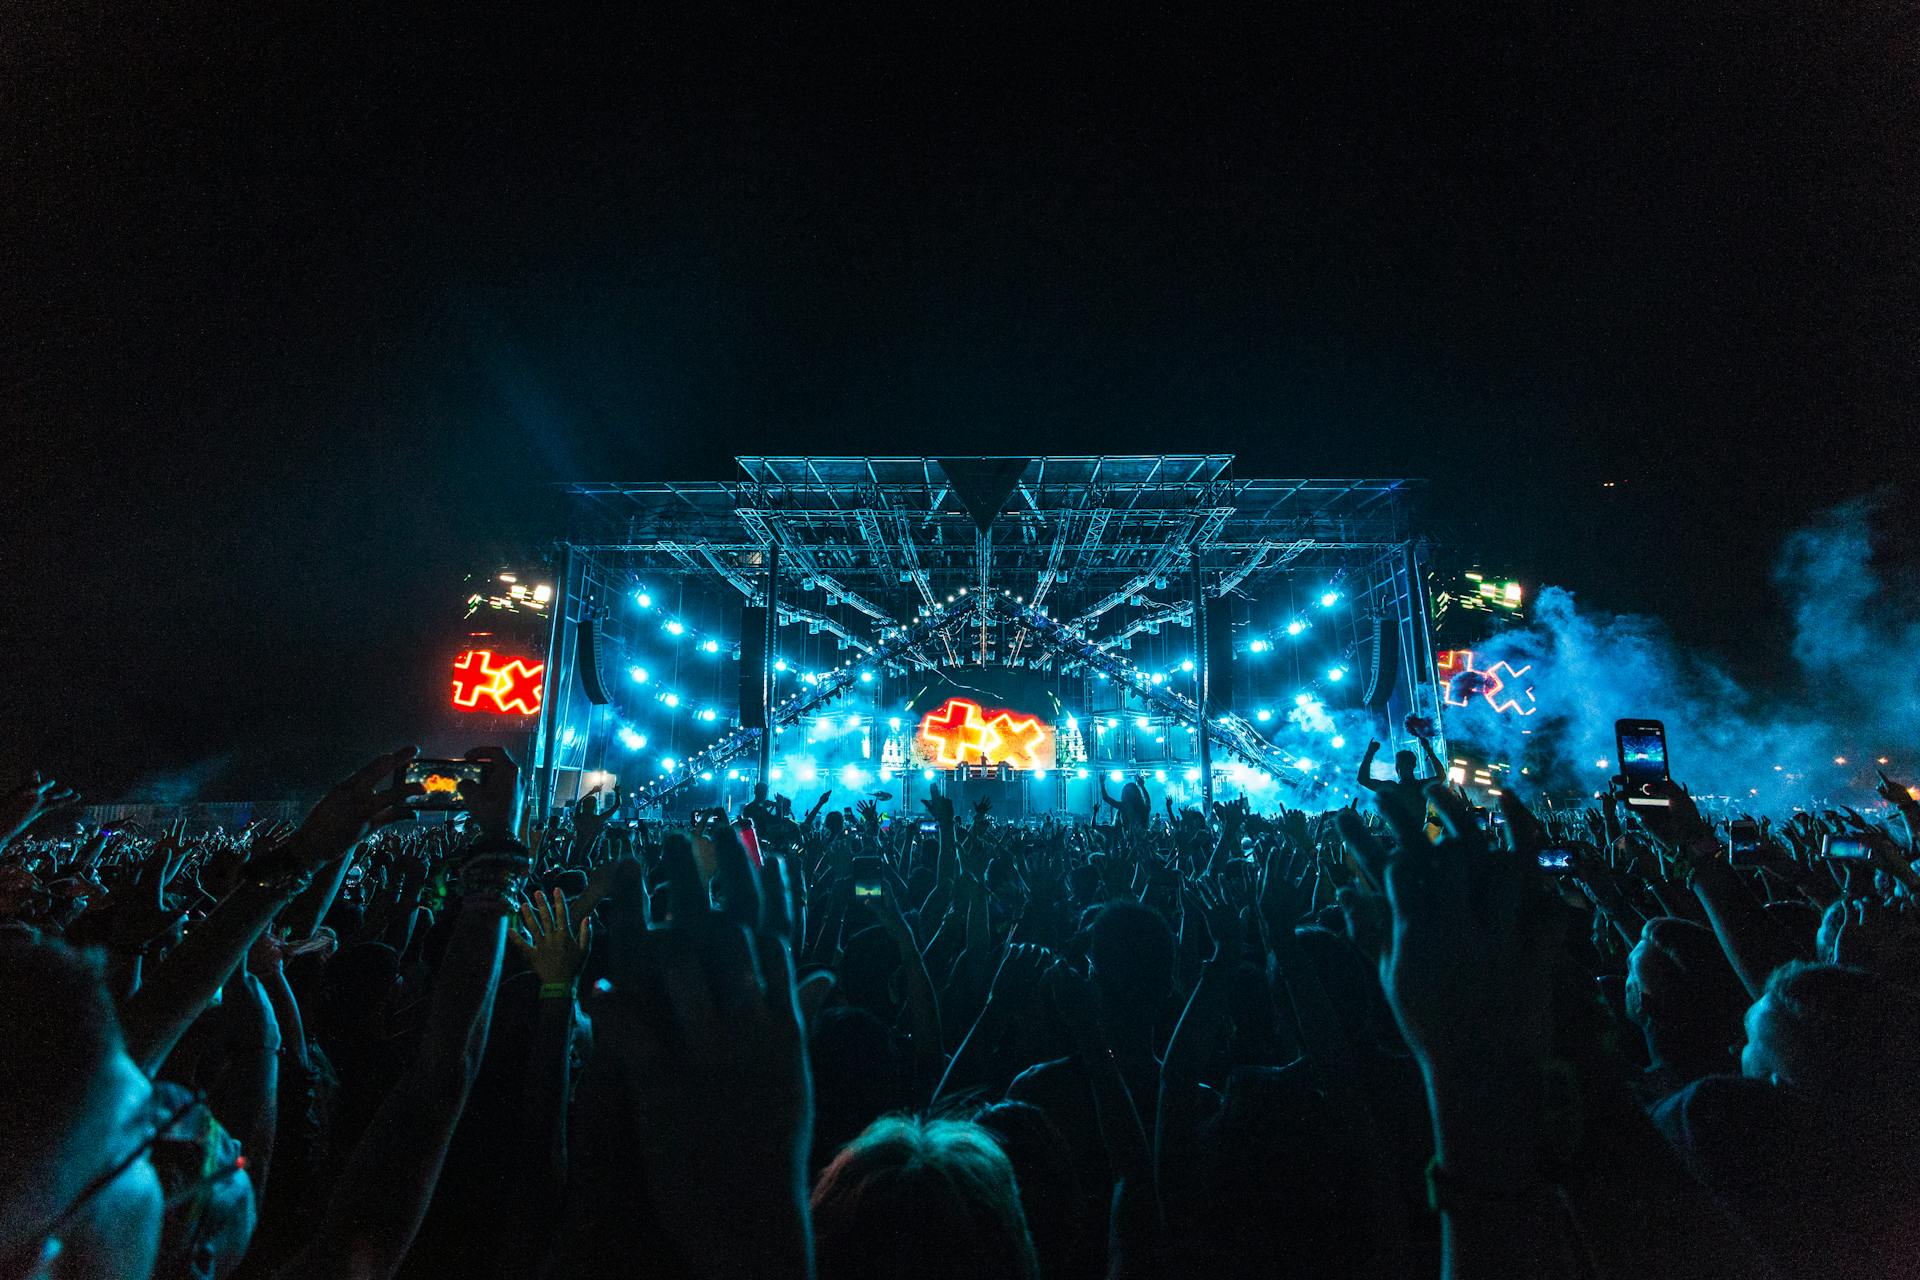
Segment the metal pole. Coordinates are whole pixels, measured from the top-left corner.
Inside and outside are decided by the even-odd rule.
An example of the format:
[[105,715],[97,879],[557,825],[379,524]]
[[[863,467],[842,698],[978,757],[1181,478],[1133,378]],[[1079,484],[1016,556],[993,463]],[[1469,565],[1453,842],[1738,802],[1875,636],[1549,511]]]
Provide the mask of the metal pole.
[[1192,559],[1194,662],[1197,675],[1196,702],[1198,720],[1197,733],[1203,816],[1211,818],[1213,806],[1213,778],[1209,729],[1212,716],[1211,703],[1211,677],[1208,638],[1208,608],[1200,555],[1196,550]]
[[557,774],[555,759],[557,710],[554,698],[560,687],[559,671],[563,630],[568,619],[572,597],[573,550],[570,543],[562,542],[560,548],[559,571],[549,619],[550,623],[539,726],[542,740],[541,767],[537,775],[538,794],[535,809],[539,821],[544,822],[550,813]]
[[778,591],[777,587],[780,555],[777,543],[769,543],[766,553],[767,582],[765,596],[764,636],[761,676],[762,727],[758,753],[758,781],[770,784],[774,730],[775,678],[776,647],[778,632]]

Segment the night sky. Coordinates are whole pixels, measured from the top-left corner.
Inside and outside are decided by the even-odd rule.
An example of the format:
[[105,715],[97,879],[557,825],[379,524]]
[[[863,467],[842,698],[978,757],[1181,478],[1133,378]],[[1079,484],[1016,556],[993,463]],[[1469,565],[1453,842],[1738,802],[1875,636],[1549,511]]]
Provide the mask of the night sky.
[[[299,793],[412,732],[444,692],[428,655],[456,628],[462,574],[530,551],[555,532],[556,479],[729,476],[734,453],[1236,451],[1243,473],[1429,476],[1433,531],[1604,608],[1645,611],[1759,680],[1778,670],[1783,613],[1767,572],[1779,539],[1823,506],[1880,486],[1913,501],[1920,264],[1914,15],[1892,5],[1390,6],[1360,2],[1233,25],[1089,6],[1083,23],[997,25],[959,11],[830,27],[745,6],[713,6],[698,29],[637,13],[527,4],[495,18],[465,6],[199,6],[129,12],[27,4],[8,17],[0,241],[5,432],[3,776],[46,766],[100,799],[194,768],[215,797]],[[1917,560],[1911,531],[1885,548],[1890,565]]]

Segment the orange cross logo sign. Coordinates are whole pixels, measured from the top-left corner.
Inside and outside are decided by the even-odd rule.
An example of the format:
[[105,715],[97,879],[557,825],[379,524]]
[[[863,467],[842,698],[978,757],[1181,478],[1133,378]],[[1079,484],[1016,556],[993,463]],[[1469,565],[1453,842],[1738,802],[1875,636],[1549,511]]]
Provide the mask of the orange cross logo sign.
[[1016,769],[1027,770],[1052,767],[1054,752],[1053,729],[1036,717],[1002,709],[988,709],[969,699],[951,698],[922,718],[917,735],[924,756],[937,767],[952,768],[968,764],[1004,764]]

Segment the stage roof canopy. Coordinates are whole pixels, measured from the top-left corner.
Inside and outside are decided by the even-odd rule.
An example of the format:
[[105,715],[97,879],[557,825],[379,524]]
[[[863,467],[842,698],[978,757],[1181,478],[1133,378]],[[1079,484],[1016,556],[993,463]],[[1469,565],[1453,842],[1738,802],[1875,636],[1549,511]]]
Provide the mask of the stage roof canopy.
[[617,575],[705,577],[753,598],[762,590],[767,548],[781,548],[782,603],[817,609],[850,634],[909,624],[919,611],[961,591],[1001,593],[1043,608],[1070,627],[1092,634],[1104,615],[1165,618],[1190,598],[1187,575],[1197,559],[1215,596],[1254,584],[1262,577],[1326,566],[1361,565],[1404,545],[1411,536],[1408,499],[1417,482],[1404,479],[1270,479],[1239,477],[1231,454],[1127,456],[975,457],[740,457],[732,479],[704,481],[586,481],[563,486],[576,502],[568,540],[615,588]]

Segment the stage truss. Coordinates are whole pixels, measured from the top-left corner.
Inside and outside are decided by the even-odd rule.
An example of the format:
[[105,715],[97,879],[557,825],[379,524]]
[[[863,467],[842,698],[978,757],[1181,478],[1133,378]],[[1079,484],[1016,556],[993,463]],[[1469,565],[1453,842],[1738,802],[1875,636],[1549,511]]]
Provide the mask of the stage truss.
[[[1288,762],[1249,724],[1149,683],[1123,656],[1137,637],[1195,623],[1195,605],[1258,596],[1267,580],[1315,569],[1340,574],[1357,614],[1387,619],[1396,628],[1412,712],[1434,715],[1431,647],[1409,500],[1417,482],[1400,479],[1262,479],[1237,476],[1232,454],[1008,458],[740,457],[732,479],[707,481],[578,482],[564,487],[573,500],[563,606],[554,612],[554,668],[567,671],[567,625],[634,584],[675,578],[712,585],[746,604],[765,604],[770,562],[779,565],[774,593],[780,625],[830,635],[849,656],[827,682],[767,708],[776,727],[832,700],[865,670],[979,664],[1105,674],[1169,716],[1205,726],[1209,742],[1256,767],[1281,770]],[[641,792],[642,800],[660,800],[759,743],[759,730],[735,729]],[[1002,504],[979,521],[979,475],[996,471],[1009,480]]]

